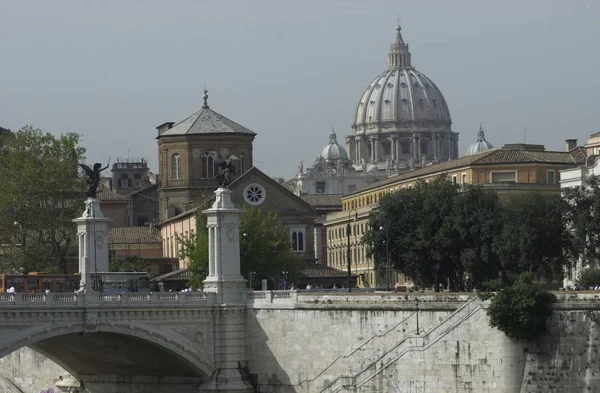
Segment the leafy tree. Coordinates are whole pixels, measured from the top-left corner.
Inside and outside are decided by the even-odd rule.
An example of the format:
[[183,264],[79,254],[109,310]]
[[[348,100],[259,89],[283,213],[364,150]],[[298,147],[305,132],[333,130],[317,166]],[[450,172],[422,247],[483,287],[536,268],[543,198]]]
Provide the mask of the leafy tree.
[[500,264],[497,256],[493,248],[494,240],[501,231],[502,224],[500,220],[502,207],[496,192],[477,186],[469,185],[455,197],[452,227],[461,243],[460,257],[462,266],[468,278],[469,287],[479,287],[488,280],[498,278],[500,270]]
[[418,286],[433,286],[439,291],[439,283],[449,279],[453,288],[461,282],[460,250],[452,230],[453,203],[459,187],[440,176],[431,183],[419,182],[414,189],[409,189],[385,195],[380,199],[378,213],[371,216],[363,241],[367,246],[368,255],[374,258],[376,270],[387,264],[387,256],[389,251],[389,258],[394,269],[406,275]]
[[595,287],[600,284],[600,269],[596,268],[586,268],[581,271],[577,280],[578,284],[585,289],[592,287]]
[[135,257],[132,258],[120,256],[115,256],[110,258],[109,264],[109,268],[110,272],[149,272],[150,268],[147,261],[141,258]]
[[567,252],[570,242],[570,236],[566,226],[564,215],[565,205],[560,196],[535,192],[528,192],[512,197],[504,206],[501,217],[502,223],[502,228],[494,243],[494,249],[497,253],[501,263],[503,271],[510,281],[521,273],[526,272],[542,275],[549,279],[562,277],[564,265],[568,262]]
[[64,134],[58,137],[28,126],[16,132],[4,135],[3,140],[4,145],[0,153],[0,231],[1,243],[13,245],[15,262],[13,269],[19,267],[26,271],[42,271],[67,273],[67,262],[70,248],[74,243],[75,232],[72,220],[78,216],[84,206],[80,203],[82,186],[79,180],[77,163],[83,158],[85,149],[79,145],[79,135],[72,133]]
[[566,202],[565,215],[566,222],[572,235],[572,257],[576,259],[580,258],[584,260],[587,265],[598,266],[598,261],[600,261],[600,178],[597,176],[591,176],[587,181],[587,186],[570,187],[563,190],[563,197]]
[[523,273],[513,285],[505,288],[499,292],[492,296],[491,303],[487,311],[490,321],[490,325],[497,328],[505,333],[508,337],[518,339],[524,339],[528,340],[537,338],[544,334],[546,330],[546,321],[552,312],[552,304],[556,301],[556,297],[552,294],[544,291],[537,285],[532,282],[533,276],[531,273]]
[[[261,277],[280,276],[282,271],[287,271],[292,278],[297,277],[303,262],[291,251],[291,246],[288,235],[288,229],[275,214],[265,214],[258,208],[245,205],[240,220],[240,247],[241,273],[243,277],[247,277],[252,272]],[[179,237],[178,242],[180,249],[180,256],[190,261],[190,270],[191,274],[190,285],[201,288],[203,281],[208,274],[208,232],[206,228],[206,217],[199,208],[196,216],[197,230],[187,237]]]

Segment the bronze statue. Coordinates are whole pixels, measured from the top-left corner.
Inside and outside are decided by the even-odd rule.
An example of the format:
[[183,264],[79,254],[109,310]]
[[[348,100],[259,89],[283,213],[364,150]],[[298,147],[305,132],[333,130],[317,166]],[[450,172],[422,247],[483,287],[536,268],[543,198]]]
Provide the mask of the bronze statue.
[[232,178],[236,173],[236,169],[232,161],[240,159],[234,155],[228,155],[226,159],[222,159],[221,155],[214,151],[210,151],[205,153],[205,155],[212,157],[214,163],[217,164],[218,169],[218,173],[214,177],[219,187],[227,187],[232,182]]
[[87,177],[86,183],[88,184],[88,189],[86,193],[88,197],[92,198],[96,198],[96,192],[98,187],[100,183],[100,173],[104,170],[108,168],[109,164],[105,167],[101,169],[102,163],[95,163],[92,169],[85,164],[78,164],[84,170]]

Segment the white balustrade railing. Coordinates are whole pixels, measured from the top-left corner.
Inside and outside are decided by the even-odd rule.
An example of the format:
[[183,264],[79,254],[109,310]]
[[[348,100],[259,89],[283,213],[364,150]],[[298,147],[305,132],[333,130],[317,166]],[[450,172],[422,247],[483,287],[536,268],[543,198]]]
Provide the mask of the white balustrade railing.
[[276,305],[289,306],[295,304],[297,301],[297,290],[276,290],[272,291],[247,291],[247,299],[249,304],[257,306],[269,305],[278,306]]
[[74,293],[0,293],[0,308],[8,306],[30,307],[51,306],[84,306],[88,304],[113,306],[126,305],[183,305],[212,304],[212,297],[202,292],[194,292],[184,293],[172,292],[138,293],[90,293],[86,294]]

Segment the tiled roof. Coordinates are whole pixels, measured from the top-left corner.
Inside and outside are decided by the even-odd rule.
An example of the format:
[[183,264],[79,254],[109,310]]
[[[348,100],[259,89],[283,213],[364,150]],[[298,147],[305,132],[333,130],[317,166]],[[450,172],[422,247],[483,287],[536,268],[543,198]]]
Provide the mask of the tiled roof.
[[306,202],[314,207],[325,206],[341,206],[342,204],[341,200],[342,196],[341,194],[305,194],[300,197]]
[[581,149],[575,149],[570,152],[540,151],[517,150],[497,148],[473,155],[464,157],[454,160],[437,163],[376,182],[366,187],[344,196],[344,198],[352,195],[357,194],[401,181],[408,180],[464,167],[482,165],[515,164],[538,163],[561,164],[565,165],[569,164],[576,165],[585,163],[585,154],[582,155]]
[[107,187],[106,187],[97,192],[97,198],[101,201],[99,202],[120,201],[129,201],[129,196],[120,194],[118,192]]
[[108,235],[110,244],[141,244],[162,243],[160,232],[157,228],[148,226],[139,226],[137,227],[129,227],[109,228],[109,233]]
[[256,133],[206,107],[204,107],[200,110],[174,126],[170,129],[163,133],[160,137],[167,136],[198,134],[227,133],[239,133],[252,135],[256,135]]
[[312,263],[307,263],[300,271],[300,276],[303,278],[313,279],[320,278],[342,278],[347,277],[347,272],[340,270],[328,266]]
[[190,279],[191,275],[191,274],[188,268],[182,268],[184,269],[179,269],[165,274],[154,278],[150,281],[186,281]]

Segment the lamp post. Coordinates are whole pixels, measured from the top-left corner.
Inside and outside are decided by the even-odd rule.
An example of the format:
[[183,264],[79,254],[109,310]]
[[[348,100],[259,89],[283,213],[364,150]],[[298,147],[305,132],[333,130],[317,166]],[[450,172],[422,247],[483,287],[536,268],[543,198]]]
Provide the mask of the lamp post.
[[284,279],[284,290],[287,289],[287,281],[289,273],[288,271],[283,271],[281,272]]
[[[13,268],[13,263],[16,245],[16,243],[15,239],[17,235],[17,231],[22,231],[22,227],[20,223],[16,220],[13,225],[15,231],[13,235],[13,238],[11,250],[10,264],[9,269],[9,274],[13,274],[12,270]],[[21,244],[22,246],[22,242],[21,240]]]
[[414,305],[415,303],[416,311],[416,334],[419,335],[419,308],[420,300],[417,298],[415,298]]
[[348,292],[351,292],[351,246],[350,242],[351,236],[351,227],[350,220],[353,211],[355,215],[354,220],[356,222],[358,216],[357,210],[353,208],[349,211],[347,227],[346,226],[347,240],[347,272],[348,288]]
[[387,291],[390,291],[390,282],[389,278],[390,272],[389,273],[390,268],[389,259],[389,233],[387,229],[382,226],[378,229],[383,230],[385,229],[386,237],[385,243],[386,245],[386,283]]

